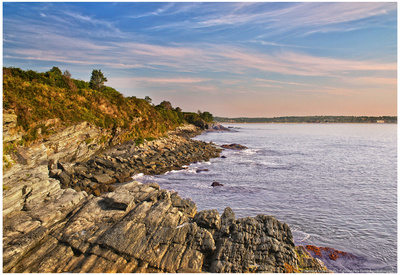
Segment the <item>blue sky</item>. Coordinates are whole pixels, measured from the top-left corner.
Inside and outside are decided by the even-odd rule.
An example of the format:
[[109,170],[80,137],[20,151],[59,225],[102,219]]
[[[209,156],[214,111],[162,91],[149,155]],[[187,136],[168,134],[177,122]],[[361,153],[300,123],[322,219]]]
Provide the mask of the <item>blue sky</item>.
[[186,111],[209,111],[217,116],[230,116],[267,117],[297,115],[397,115],[397,3],[369,2],[362,3],[298,2],[232,2],[180,2],[176,3],[160,2],[87,2],[53,2],[33,3],[3,2],[3,65],[44,72],[56,66],[71,73],[72,77],[89,81],[92,69],[100,69],[108,79],[107,85],[115,88],[126,96],[144,97],[149,95],[155,104],[167,100]]

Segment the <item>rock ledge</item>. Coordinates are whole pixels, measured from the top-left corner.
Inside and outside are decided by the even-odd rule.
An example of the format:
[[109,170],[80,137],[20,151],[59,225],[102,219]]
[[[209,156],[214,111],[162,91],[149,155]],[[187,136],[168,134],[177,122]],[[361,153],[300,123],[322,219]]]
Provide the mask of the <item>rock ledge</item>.
[[3,260],[3,272],[52,272],[83,272],[87,273],[108,272],[196,272],[204,271],[213,272],[286,272],[288,268],[299,269],[298,260],[290,229],[271,216],[260,215],[253,218],[236,219],[231,208],[226,208],[221,217],[215,209],[197,212],[195,203],[187,199],[182,199],[175,193],[165,190],[161,190],[157,184],[144,185],[134,181],[129,183],[117,184],[114,192],[105,193],[98,197],[69,189],[60,189],[57,196],[43,202],[34,209],[14,212],[4,221]]

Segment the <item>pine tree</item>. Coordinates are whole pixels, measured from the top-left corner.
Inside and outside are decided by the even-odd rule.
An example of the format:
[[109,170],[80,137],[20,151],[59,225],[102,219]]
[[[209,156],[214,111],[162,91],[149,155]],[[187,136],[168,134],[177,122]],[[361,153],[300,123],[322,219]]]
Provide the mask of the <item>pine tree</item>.
[[94,70],[93,69],[92,74],[90,81],[90,88],[95,89],[93,90],[98,90],[98,91],[104,86],[104,82],[107,82],[107,79],[101,71],[102,70]]

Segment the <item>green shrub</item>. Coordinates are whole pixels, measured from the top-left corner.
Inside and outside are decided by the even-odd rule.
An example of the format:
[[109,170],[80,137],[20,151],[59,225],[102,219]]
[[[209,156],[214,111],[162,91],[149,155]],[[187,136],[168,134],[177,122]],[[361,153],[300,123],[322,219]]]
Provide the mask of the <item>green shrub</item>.
[[102,135],[99,141],[100,144],[104,144],[108,139],[109,138],[105,135]]
[[86,138],[88,139],[84,139],[86,140],[84,141],[87,145],[93,142],[93,138]]
[[135,142],[136,146],[138,146],[144,143],[144,141],[143,137],[140,137],[136,139]]

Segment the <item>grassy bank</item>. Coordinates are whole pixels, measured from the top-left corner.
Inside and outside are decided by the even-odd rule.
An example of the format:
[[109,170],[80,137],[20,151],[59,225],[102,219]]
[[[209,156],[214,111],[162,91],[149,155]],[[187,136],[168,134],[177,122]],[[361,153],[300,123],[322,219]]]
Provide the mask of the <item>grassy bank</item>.
[[186,121],[185,117],[192,123],[196,123],[200,118],[201,114],[187,115],[179,107],[175,108],[166,100],[159,105],[154,106],[149,99],[141,99],[134,96],[126,97],[111,87],[103,86],[98,89],[92,89],[92,85],[88,82],[72,78],[68,71],[62,72],[56,67],[42,74],[31,70],[25,71],[18,68],[3,68],[3,113],[15,113],[17,117],[17,131],[25,132],[19,145],[26,145],[34,141],[47,136],[62,128],[85,121],[106,129],[119,129],[126,130],[124,140],[155,138],[165,135],[167,131],[172,130]]

